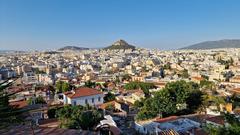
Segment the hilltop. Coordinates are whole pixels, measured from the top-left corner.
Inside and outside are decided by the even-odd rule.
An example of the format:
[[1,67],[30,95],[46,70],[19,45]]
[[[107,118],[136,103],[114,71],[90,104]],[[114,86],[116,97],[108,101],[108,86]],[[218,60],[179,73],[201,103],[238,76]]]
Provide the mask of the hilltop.
[[121,39],[117,41],[112,44],[112,45],[105,48],[103,48],[107,50],[108,49],[112,50],[119,49],[135,49],[135,46],[131,45],[130,45],[124,40]]
[[199,43],[192,45],[182,48],[180,49],[191,49],[195,50],[202,49],[211,49],[226,48],[240,48],[240,39],[226,39],[222,40],[212,41],[207,41]]
[[60,51],[78,51],[85,50],[89,50],[89,48],[80,47],[74,46],[67,46],[63,47],[57,50]]

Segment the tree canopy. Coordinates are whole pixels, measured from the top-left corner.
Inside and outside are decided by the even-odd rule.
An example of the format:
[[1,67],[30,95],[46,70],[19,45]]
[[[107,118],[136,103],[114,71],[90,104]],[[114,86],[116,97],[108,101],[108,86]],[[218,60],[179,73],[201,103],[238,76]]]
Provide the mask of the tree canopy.
[[[154,95],[148,98],[143,101],[143,106],[142,103],[137,104],[140,106],[140,110],[136,117],[137,120],[143,120],[156,117],[156,116],[160,115],[160,117],[164,116],[163,117],[171,115],[186,114],[195,112],[199,108],[203,101],[203,97],[204,93],[202,93],[199,89],[199,88],[198,84],[192,82],[180,81],[175,81],[177,82],[172,82],[167,84],[163,89],[153,94]],[[178,107],[181,106],[185,106],[186,104],[186,107]]]
[[143,90],[143,91],[145,95],[145,96],[149,96],[150,92],[149,94],[149,89],[152,89],[157,87],[152,83],[139,82],[133,81],[135,82],[131,82],[125,85],[124,88],[127,90],[132,90],[139,89]]
[[104,100],[106,102],[107,102],[115,100],[115,95],[110,92],[109,92],[105,95]]
[[[46,104],[46,102],[42,96],[39,96],[35,98],[35,99],[31,97],[32,98],[29,98],[27,102],[28,102],[29,105],[34,104],[32,103],[39,104]],[[33,100],[34,100],[34,101],[33,102]]]
[[214,82],[206,80],[206,79],[202,80],[200,82],[200,87],[202,88],[211,89],[212,90],[214,86]]
[[185,69],[184,70],[180,72],[179,76],[183,78],[188,78],[189,76],[188,71],[189,70]]
[[85,87],[94,88],[96,87],[96,83],[89,80],[90,81],[86,81],[85,83]]
[[61,81],[57,81],[56,84],[56,89],[58,93],[65,92],[70,90],[70,84],[66,82]]
[[[1,120],[0,125],[0,129],[3,128],[4,128],[12,124],[21,122],[22,120],[19,116],[24,112],[20,110],[9,105],[9,98],[16,93],[8,93],[4,91],[7,88],[11,85],[12,85],[12,83],[8,83],[7,81],[5,82],[0,84],[0,122]],[[2,85],[4,84],[6,83],[6,85]]]
[[74,106],[68,105],[56,111],[57,116],[61,123],[60,127],[61,126],[63,128],[80,129],[87,130],[94,128],[95,125],[99,123],[99,121],[103,119],[103,115],[101,111],[100,111],[95,108],[88,106],[82,107],[84,106]]

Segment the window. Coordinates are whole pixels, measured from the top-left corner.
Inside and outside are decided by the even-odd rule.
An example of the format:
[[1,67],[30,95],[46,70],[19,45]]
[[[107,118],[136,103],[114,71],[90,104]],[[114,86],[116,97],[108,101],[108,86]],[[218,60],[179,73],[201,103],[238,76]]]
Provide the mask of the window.
[[88,100],[86,98],[85,100],[85,104],[88,104]]
[[100,102],[101,101],[101,97],[98,97],[98,101]]
[[92,98],[92,103],[94,103],[94,98]]

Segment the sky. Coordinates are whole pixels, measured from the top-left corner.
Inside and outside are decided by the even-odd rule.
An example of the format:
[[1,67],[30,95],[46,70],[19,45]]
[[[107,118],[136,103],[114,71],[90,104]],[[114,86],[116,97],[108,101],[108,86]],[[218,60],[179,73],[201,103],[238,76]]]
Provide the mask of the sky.
[[138,47],[149,48],[157,48],[166,50],[171,49],[175,49],[194,44],[202,41],[226,39],[240,39],[240,0],[0,0],[0,50],[46,50],[57,49],[66,46],[75,46],[95,48],[110,46],[115,41],[119,39],[124,39],[129,43]]

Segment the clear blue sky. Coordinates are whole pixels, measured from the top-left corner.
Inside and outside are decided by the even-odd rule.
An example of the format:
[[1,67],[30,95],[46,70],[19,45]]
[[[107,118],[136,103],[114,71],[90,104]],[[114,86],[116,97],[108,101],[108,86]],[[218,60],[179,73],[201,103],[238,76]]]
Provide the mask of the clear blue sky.
[[0,50],[12,49],[19,50],[32,50],[36,49],[41,50],[50,49],[54,49],[68,45],[73,45],[85,47],[104,47],[109,45],[116,40],[120,39],[124,39],[130,43],[140,47],[166,49],[173,49],[208,40],[229,39],[233,39],[240,38],[240,0],[0,0]]

